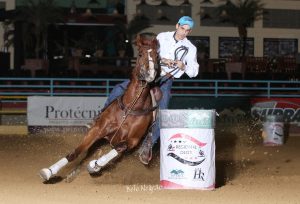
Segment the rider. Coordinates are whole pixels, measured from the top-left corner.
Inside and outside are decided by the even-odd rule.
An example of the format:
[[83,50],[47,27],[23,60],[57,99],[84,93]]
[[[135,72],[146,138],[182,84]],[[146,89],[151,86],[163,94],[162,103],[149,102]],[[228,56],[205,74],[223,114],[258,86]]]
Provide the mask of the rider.
[[[171,89],[174,78],[180,78],[185,72],[190,78],[198,76],[199,66],[197,59],[197,50],[195,46],[187,39],[187,35],[190,34],[194,25],[194,22],[192,18],[188,16],[182,16],[178,21],[176,25],[176,30],[171,32],[162,32],[157,35],[157,39],[160,45],[159,51],[159,55],[161,60],[161,73],[160,88],[162,92],[163,96],[159,102],[159,109],[167,109],[171,95]],[[152,147],[157,141],[160,135],[160,132],[158,122],[153,125],[152,130],[152,142],[147,142],[150,140],[145,139],[139,151],[140,153],[140,159],[143,164],[148,164],[151,159],[152,155]],[[118,97],[124,93],[124,91],[127,87],[129,80],[125,80],[125,81],[115,86],[108,98],[104,106],[105,107]]]

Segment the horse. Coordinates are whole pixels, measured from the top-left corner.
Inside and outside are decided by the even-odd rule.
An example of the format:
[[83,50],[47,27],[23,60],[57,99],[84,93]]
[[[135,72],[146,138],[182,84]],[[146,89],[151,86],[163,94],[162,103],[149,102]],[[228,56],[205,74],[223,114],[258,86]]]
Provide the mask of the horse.
[[39,175],[44,181],[48,181],[56,176],[61,169],[67,166],[79,159],[81,161],[85,158],[90,147],[97,141],[104,139],[108,141],[112,149],[109,152],[98,159],[90,161],[87,167],[88,172],[91,174],[99,173],[102,168],[112,160],[121,156],[126,151],[134,149],[145,135],[149,134],[148,131],[153,123],[155,116],[154,111],[157,107],[153,98],[150,93],[157,74],[159,72],[158,55],[157,51],[159,46],[155,34],[151,33],[143,33],[137,35],[136,42],[138,53],[136,64],[131,73],[130,81],[127,88],[122,96],[119,97],[102,110],[79,145],[70,153],[48,168],[44,168],[40,170]]

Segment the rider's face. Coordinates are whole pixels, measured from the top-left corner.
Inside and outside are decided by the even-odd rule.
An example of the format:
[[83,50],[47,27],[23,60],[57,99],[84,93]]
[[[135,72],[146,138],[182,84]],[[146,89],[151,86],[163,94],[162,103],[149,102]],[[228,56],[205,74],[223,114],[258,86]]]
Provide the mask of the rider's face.
[[176,34],[175,36],[176,40],[180,40],[184,39],[187,35],[191,33],[191,28],[187,25],[182,25],[176,24]]

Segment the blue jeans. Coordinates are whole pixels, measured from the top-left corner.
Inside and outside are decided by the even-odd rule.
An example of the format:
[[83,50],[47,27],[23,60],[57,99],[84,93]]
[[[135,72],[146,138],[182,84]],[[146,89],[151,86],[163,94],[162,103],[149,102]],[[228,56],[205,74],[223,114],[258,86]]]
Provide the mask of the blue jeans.
[[[159,108],[162,109],[167,109],[168,107],[171,96],[171,91],[173,80],[172,78],[162,77],[160,88],[162,92],[162,97],[160,101],[159,102]],[[117,98],[123,94],[127,88],[128,85],[130,81],[128,80],[126,80],[121,83],[116,85],[111,92],[106,101],[104,107],[105,108],[112,102]],[[153,127],[152,142],[153,146],[156,143],[160,136],[159,119],[158,117],[157,120]]]

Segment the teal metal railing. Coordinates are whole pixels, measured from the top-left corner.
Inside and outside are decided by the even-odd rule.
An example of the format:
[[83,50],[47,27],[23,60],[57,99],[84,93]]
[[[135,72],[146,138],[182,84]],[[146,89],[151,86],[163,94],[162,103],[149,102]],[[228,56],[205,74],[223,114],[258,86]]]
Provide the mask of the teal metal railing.
[[[105,79],[77,78],[0,78],[0,96],[3,101],[24,101],[29,96],[108,96],[112,88],[118,83],[122,82],[125,79]],[[276,81],[254,80],[210,80],[188,79],[175,79],[173,85],[172,92],[173,96],[207,97],[240,97],[249,96],[273,98],[276,97],[289,97],[296,98],[300,97],[300,81]]]

